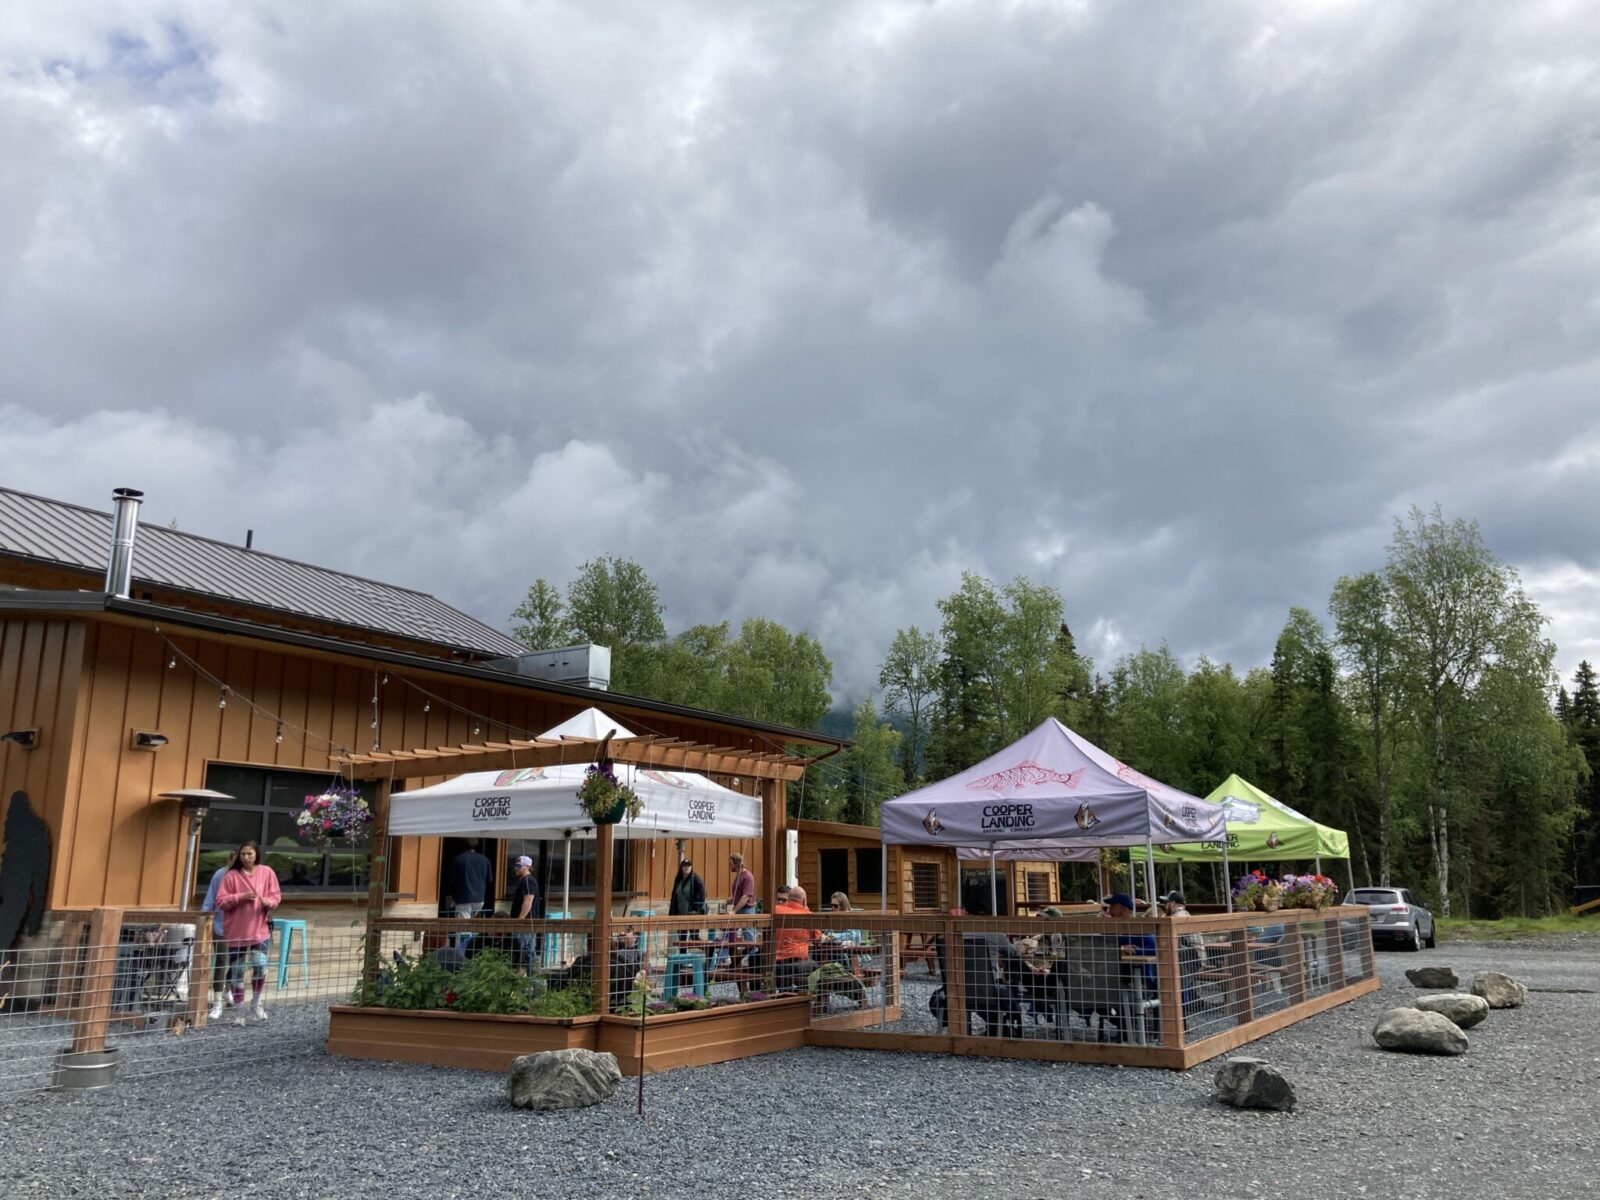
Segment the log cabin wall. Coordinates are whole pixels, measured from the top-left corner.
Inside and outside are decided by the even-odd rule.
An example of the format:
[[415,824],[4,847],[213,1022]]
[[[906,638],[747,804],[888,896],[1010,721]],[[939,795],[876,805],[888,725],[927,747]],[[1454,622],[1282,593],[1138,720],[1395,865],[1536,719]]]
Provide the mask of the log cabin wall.
[[[6,618],[0,625],[0,711],[9,721],[4,730],[40,727],[40,748],[31,751],[8,745],[0,752],[0,774],[7,791],[24,789],[50,825],[53,845],[50,908],[79,909],[102,905],[166,905],[179,903],[186,844],[180,805],[155,798],[172,789],[205,786],[207,768],[213,762],[329,773],[329,746],[406,748],[470,742],[477,723],[484,738],[542,731],[580,711],[592,701],[498,683],[479,684],[409,666],[390,669],[314,649],[287,648],[252,636],[163,630],[179,651],[175,667],[166,641],[147,621],[98,616],[61,619]],[[741,748],[771,749],[771,739],[727,725],[680,719],[599,695],[591,699],[634,730]],[[391,845],[389,889],[430,908],[438,903],[439,838],[399,838]],[[759,872],[759,843],[693,839],[684,845],[705,878],[709,899],[727,898],[727,853],[738,847]],[[664,903],[677,854],[669,840],[640,860],[635,888]],[[156,751],[132,749],[134,730],[161,733],[169,742]],[[185,656],[228,687],[225,693],[185,662]],[[444,779],[445,775],[412,781],[418,787]]]

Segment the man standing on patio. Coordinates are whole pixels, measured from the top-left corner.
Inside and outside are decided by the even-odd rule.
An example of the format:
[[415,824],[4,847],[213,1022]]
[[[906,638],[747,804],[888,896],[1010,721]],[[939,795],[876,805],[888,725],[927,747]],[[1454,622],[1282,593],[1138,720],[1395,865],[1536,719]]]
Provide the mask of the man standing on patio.
[[[453,908],[454,916],[460,919],[472,919],[481,911],[485,899],[491,867],[489,860],[479,850],[479,840],[471,839],[464,850],[452,860],[448,901]],[[463,951],[472,939],[472,934],[461,934],[456,940],[457,948]]]
[[[524,854],[514,861],[515,881],[511,898],[511,915],[518,920],[529,920],[538,918],[539,887],[532,873],[532,858]],[[519,934],[520,955],[518,965],[531,972],[539,961],[538,939],[532,933]]]

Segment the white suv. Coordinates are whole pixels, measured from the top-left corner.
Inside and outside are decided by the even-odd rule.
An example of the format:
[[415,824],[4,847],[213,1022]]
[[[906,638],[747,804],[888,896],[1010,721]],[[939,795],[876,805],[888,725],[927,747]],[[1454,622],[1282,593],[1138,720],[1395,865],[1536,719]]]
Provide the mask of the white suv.
[[1425,944],[1429,949],[1436,945],[1435,923],[1432,914],[1417,902],[1407,888],[1358,888],[1347,894],[1344,903],[1368,906],[1373,941],[1387,940],[1399,944],[1412,951],[1420,951]]

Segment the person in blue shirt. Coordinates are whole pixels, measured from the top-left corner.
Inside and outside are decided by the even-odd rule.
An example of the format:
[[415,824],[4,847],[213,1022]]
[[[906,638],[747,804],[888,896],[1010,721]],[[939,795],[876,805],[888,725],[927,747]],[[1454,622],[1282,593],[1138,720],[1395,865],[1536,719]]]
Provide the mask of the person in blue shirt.
[[219,887],[228,870],[226,863],[216,871],[210,881],[201,911],[213,913],[213,960],[211,980],[212,1002],[208,1015],[210,1020],[220,1020],[223,1008],[227,969],[227,949],[223,939],[222,913],[217,905]]
[[[1118,946],[1132,949],[1138,953],[1154,957],[1157,947],[1155,935],[1150,934],[1125,934],[1118,937]],[[1120,921],[1134,916],[1134,902],[1128,894],[1116,893],[1106,898],[1106,916]],[[1147,986],[1153,990],[1156,986],[1156,970],[1153,962],[1144,966],[1143,973]]]

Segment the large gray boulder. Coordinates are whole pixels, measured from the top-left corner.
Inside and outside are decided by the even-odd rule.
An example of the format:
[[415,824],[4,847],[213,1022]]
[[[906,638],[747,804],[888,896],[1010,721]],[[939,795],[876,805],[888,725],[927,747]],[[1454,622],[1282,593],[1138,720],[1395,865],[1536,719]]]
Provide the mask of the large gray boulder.
[[1461,993],[1447,993],[1418,998],[1411,1006],[1418,1010],[1437,1013],[1446,1017],[1461,1029],[1468,1029],[1484,1021],[1489,1013],[1489,1003],[1480,996]]
[[1408,981],[1418,988],[1436,989],[1455,989],[1460,985],[1460,979],[1450,967],[1429,966],[1405,970]]
[[1490,971],[1477,973],[1472,980],[1471,992],[1487,1001],[1489,1008],[1498,1009],[1521,1007],[1525,1004],[1528,993],[1526,986],[1503,973]]
[[1216,1077],[1216,1096],[1222,1102],[1237,1107],[1291,1112],[1296,1104],[1296,1096],[1291,1084],[1279,1071],[1261,1059],[1245,1057],[1229,1058],[1218,1071]]
[[1461,1055],[1469,1048],[1466,1036],[1447,1016],[1407,1007],[1390,1009],[1381,1015],[1373,1030],[1374,1041],[1383,1049],[1400,1052],[1442,1055]]
[[513,1106],[544,1111],[591,1106],[602,1102],[615,1093],[623,1080],[615,1055],[580,1049],[564,1049],[522,1056],[514,1060],[510,1068],[508,1080],[508,1096]]

